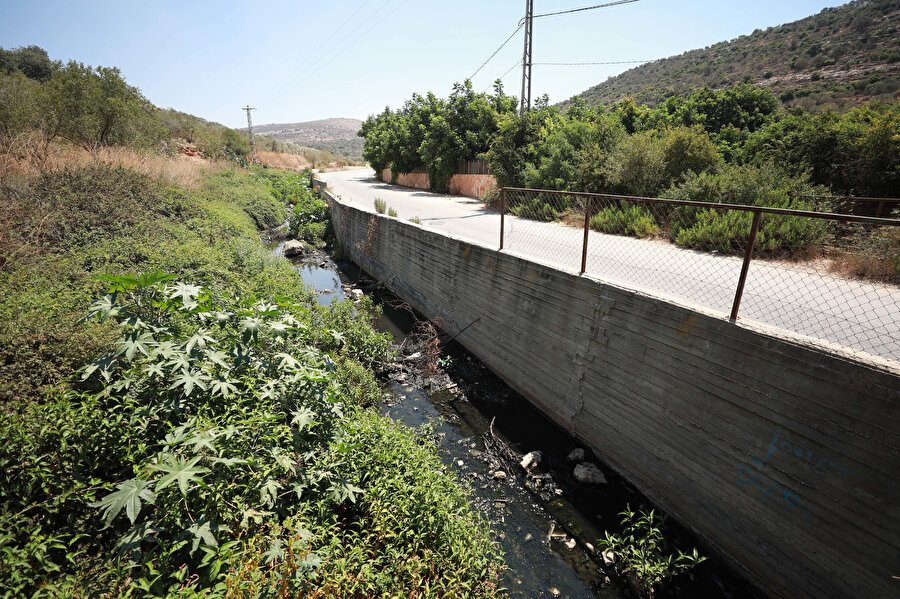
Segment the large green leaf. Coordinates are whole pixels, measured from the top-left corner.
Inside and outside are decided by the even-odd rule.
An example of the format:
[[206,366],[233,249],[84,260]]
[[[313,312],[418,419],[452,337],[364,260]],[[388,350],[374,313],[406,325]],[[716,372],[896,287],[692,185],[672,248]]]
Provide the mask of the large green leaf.
[[117,490],[107,495],[99,501],[88,504],[90,507],[103,508],[104,512],[105,528],[110,525],[112,521],[124,508],[131,523],[134,524],[142,506],[142,500],[154,504],[157,496],[148,488],[153,482],[140,479],[131,479],[117,485]]
[[207,386],[206,382],[209,377],[200,371],[190,371],[183,369],[169,388],[171,390],[182,387],[184,395],[189,397],[195,387],[206,390]]
[[177,482],[182,495],[186,496],[189,484],[193,482],[205,487],[205,483],[200,475],[210,472],[207,468],[199,467],[196,465],[202,458],[196,457],[188,462],[186,459],[172,456],[168,456],[166,461],[162,463],[150,465],[148,469],[164,472],[165,475],[157,481],[156,488],[157,491],[164,489],[174,482]]
[[315,419],[316,413],[312,410],[305,406],[299,408],[291,413],[292,417],[291,424],[296,426],[301,430],[313,423]]
[[120,355],[124,353],[126,358],[131,361],[138,350],[146,356],[150,356],[150,348],[156,343],[152,333],[147,332],[141,334],[137,330],[132,332],[118,339],[117,344],[116,354]]
[[210,521],[205,518],[201,518],[182,533],[194,537],[190,554],[193,554],[199,546],[201,540],[206,546],[217,547],[218,543],[213,533],[220,532],[225,532],[229,530],[229,527],[219,526],[215,521]]
[[260,327],[263,323],[262,319],[249,317],[243,319],[239,322],[239,326],[244,342],[247,343],[252,339],[257,339]]
[[274,479],[270,479],[260,488],[260,500],[262,504],[268,507],[274,507],[277,501],[278,492],[282,487],[281,483]]
[[90,306],[86,319],[90,319],[96,317],[102,322],[119,314],[121,308],[115,305],[112,296],[106,295],[96,301]]
[[237,387],[228,380],[223,378],[219,378],[212,381],[210,385],[210,391],[213,396],[220,395],[226,399],[238,391]]
[[196,333],[189,338],[185,346],[185,352],[190,353],[195,346],[201,349],[205,349],[208,343],[214,342],[215,338],[209,335],[205,329],[199,329]]
[[198,304],[196,299],[202,291],[201,287],[182,283],[176,283],[178,284],[165,288],[169,298],[173,299],[180,298],[185,308],[189,310],[195,308]]

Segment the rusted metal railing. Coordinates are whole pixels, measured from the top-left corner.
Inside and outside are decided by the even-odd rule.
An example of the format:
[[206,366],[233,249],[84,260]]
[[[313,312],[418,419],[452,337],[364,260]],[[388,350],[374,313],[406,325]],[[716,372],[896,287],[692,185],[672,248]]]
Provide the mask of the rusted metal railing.
[[[895,327],[889,356],[900,350],[900,268],[890,266],[900,260],[900,218],[818,211],[806,208],[823,205],[799,198],[794,206],[784,208],[738,204],[719,204],[699,201],[506,187],[500,190],[500,249],[526,253],[561,264],[580,264],[579,272],[604,275],[605,265],[629,264],[613,274],[616,280],[628,282],[631,271],[643,270],[641,285],[666,293],[682,279],[694,282],[703,290],[697,303],[725,311],[732,323],[738,319],[747,286],[751,262],[765,258],[766,267],[753,277],[753,312],[771,296],[794,321],[831,318],[837,321],[816,326],[840,328],[839,302],[846,301],[846,318],[860,320],[860,313],[872,313],[871,335],[875,335],[884,321]],[[690,244],[683,244],[678,223],[705,220],[725,222],[733,239],[716,239],[704,247],[702,235]],[[900,207],[900,198],[838,198],[847,211],[885,215]],[[812,303],[803,295],[804,285],[814,293],[829,294],[822,301],[830,304],[826,315],[802,313]],[[724,281],[734,275],[729,312],[723,304]],[[750,213],[746,219],[729,218],[726,213]],[[845,275],[841,268],[861,271]],[[871,252],[883,252],[875,261]],[[792,234],[800,240],[794,247]],[[640,264],[658,259],[658,264]],[[646,283],[654,275],[659,281]],[[671,248],[661,251],[661,243]]]

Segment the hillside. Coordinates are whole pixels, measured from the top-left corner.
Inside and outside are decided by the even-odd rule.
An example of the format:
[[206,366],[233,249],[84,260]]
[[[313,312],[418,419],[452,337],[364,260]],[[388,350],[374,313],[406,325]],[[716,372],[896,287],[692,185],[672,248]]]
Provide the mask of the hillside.
[[254,132],[270,136],[276,139],[293,143],[302,146],[323,150],[355,160],[362,160],[363,139],[356,135],[362,124],[361,120],[346,118],[330,118],[322,120],[296,123],[268,124],[254,127]]
[[578,94],[589,105],[608,105],[629,96],[652,107],[671,95],[683,96],[701,87],[721,88],[744,82],[770,88],[785,104],[805,107],[894,98],[900,89],[900,0],[860,0],[835,8],[826,8],[818,14],[798,21],[753,32],[735,39],[636,67]]

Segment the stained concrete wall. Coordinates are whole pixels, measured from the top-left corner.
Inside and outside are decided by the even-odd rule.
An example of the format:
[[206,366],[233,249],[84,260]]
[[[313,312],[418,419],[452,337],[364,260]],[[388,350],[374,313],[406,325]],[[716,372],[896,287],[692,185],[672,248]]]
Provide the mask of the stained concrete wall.
[[[449,190],[451,194],[481,199],[487,191],[496,186],[496,178],[492,175],[472,175],[454,174],[449,181]],[[399,173],[395,183],[402,186],[420,189],[430,189],[428,175],[419,173]],[[382,169],[381,180],[388,183],[392,183],[392,174],[390,169]]]
[[493,175],[475,174],[470,175],[462,174],[456,174],[451,177],[449,184],[449,189],[451,194],[464,196],[479,199],[483,198],[486,192],[497,186],[496,179]]
[[429,318],[441,317],[442,326],[459,340],[504,380],[592,450],[651,499],[701,538],[703,549],[734,562],[758,586],[773,597],[900,597],[900,532],[898,505],[898,373],[844,358],[653,297],[430,231],[419,226],[331,202],[336,233],[355,261]]
[[[401,186],[425,190],[429,189],[429,176],[425,173],[399,173],[394,183]],[[392,174],[390,169],[384,169],[382,172],[382,182],[392,183]]]

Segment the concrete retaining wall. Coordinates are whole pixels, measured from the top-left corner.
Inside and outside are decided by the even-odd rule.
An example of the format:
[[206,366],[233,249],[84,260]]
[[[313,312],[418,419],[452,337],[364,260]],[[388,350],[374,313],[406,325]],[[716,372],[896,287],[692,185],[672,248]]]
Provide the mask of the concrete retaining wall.
[[900,470],[897,373],[884,371],[646,295],[433,232],[416,225],[331,202],[335,231],[356,262],[429,318],[439,317],[448,333],[466,330],[457,338],[495,372],[704,541],[703,549],[727,558],[773,597],[900,597],[900,531],[896,475]]
[[[449,184],[449,190],[451,194],[481,199],[488,190],[496,186],[496,178],[492,175],[468,175],[456,174],[451,177]],[[419,173],[399,173],[395,184],[420,189],[430,189],[429,175]],[[381,173],[381,180],[388,183],[392,181],[392,174],[390,169],[383,169]]]

